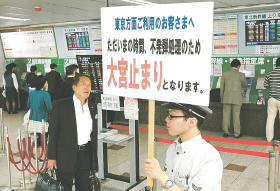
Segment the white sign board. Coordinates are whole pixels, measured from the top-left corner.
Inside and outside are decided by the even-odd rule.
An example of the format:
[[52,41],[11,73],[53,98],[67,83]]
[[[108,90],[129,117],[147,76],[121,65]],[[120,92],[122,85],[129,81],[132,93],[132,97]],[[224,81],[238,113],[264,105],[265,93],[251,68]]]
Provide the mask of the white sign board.
[[191,3],[138,6],[101,8],[101,15],[102,46],[103,66],[103,90],[105,94],[117,95],[121,96],[146,99],[194,104],[208,106],[209,102],[211,64],[212,44],[213,20],[213,2],[205,2],[203,3]]
[[53,30],[38,30],[36,31],[15,32],[7,33],[2,33],[1,36],[4,51],[5,55],[5,58],[35,58],[46,57],[48,58],[57,57],[56,48],[53,32]]
[[102,109],[107,110],[120,111],[120,103],[119,98],[118,96],[110,95],[105,95],[103,94],[101,95]]

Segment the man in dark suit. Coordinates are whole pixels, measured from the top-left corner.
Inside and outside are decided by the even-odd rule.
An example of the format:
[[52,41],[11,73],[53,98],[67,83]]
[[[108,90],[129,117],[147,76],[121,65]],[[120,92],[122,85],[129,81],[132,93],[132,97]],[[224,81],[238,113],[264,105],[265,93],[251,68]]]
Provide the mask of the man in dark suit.
[[66,67],[66,77],[64,81],[60,83],[57,89],[56,95],[56,99],[61,99],[69,97],[72,97],[74,92],[73,91],[72,87],[74,80],[75,74],[76,74],[74,70],[76,69],[71,65]]
[[56,94],[57,87],[62,81],[62,79],[59,72],[56,71],[57,67],[57,65],[53,63],[50,66],[51,70],[52,71],[46,74],[46,78],[48,83],[48,92],[50,93],[52,100],[53,101],[55,97],[55,92]]
[[72,191],[73,179],[74,177],[76,190],[83,191],[89,191],[90,186],[89,181],[90,169],[94,170],[98,170],[97,151],[97,103],[98,99],[96,98],[89,100],[89,97],[91,89],[91,81],[89,77],[84,75],[82,75],[75,78],[73,85],[74,94],[72,97],[58,100],[54,103],[53,110],[51,114],[49,128],[48,163],[48,168],[52,169],[57,167],[58,176],[64,187],[65,191]]
[[38,75],[37,77],[36,72],[37,68],[36,65],[32,65],[30,68],[30,73],[27,74],[26,79],[26,83],[28,87],[33,88],[33,90],[35,90],[37,81],[38,79]]

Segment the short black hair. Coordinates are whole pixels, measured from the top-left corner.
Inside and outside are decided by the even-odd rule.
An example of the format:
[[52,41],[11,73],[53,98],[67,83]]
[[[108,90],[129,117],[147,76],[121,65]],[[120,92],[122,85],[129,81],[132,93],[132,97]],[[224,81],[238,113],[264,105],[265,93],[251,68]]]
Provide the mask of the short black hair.
[[70,75],[74,74],[74,67],[73,67],[70,65],[66,67],[66,74],[67,76]]
[[76,87],[79,82],[81,77],[86,77],[90,80],[91,80],[89,76],[84,74],[80,74],[82,75],[78,75],[74,77],[73,85],[75,85]]
[[37,69],[38,68],[34,65],[33,64],[30,68],[31,73],[32,72],[35,72]]
[[16,67],[16,64],[14,63],[10,63],[11,67],[11,68]]
[[51,65],[50,63],[50,68],[53,69],[57,68],[57,64],[53,63]]
[[79,68],[78,65],[74,64],[69,65],[75,69],[78,69]]
[[240,61],[237,59],[233,59],[231,63],[231,67],[235,67],[236,68],[241,65]]
[[11,71],[12,68],[10,64],[7,64],[9,65],[5,65],[7,66],[5,67],[7,71]]
[[44,86],[46,82],[46,78],[43,76],[39,76],[36,81],[36,87],[35,85],[36,90],[41,90]]
[[279,67],[280,65],[280,56],[276,61],[276,67]]

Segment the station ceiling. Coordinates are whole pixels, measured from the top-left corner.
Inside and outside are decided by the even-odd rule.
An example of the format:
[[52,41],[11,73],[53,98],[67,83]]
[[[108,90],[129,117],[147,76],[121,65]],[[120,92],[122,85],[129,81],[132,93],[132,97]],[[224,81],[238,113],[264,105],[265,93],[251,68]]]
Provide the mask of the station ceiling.
[[[109,7],[122,6],[128,6],[137,5],[136,3],[144,0],[72,0],[0,0],[0,31],[8,28],[42,25],[51,25],[68,22],[74,23],[91,22],[100,22],[100,11],[102,7],[111,6]],[[214,0],[215,13],[223,13],[265,10],[274,9],[280,9],[280,0]],[[201,2],[204,0],[145,0],[151,3],[158,4],[178,3],[197,2]],[[31,20],[11,20],[12,18],[29,19]],[[36,11],[33,7],[39,7]],[[131,1],[137,1],[134,3]]]

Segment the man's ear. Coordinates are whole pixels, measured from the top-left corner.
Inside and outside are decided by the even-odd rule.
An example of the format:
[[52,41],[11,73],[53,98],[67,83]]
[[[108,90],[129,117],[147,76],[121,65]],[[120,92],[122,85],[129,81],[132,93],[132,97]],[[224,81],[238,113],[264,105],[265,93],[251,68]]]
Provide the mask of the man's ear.
[[196,118],[194,117],[190,118],[189,119],[189,124],[192,128],[193,127],[197,126],[197,122],[198,122]]

